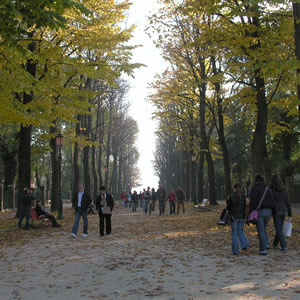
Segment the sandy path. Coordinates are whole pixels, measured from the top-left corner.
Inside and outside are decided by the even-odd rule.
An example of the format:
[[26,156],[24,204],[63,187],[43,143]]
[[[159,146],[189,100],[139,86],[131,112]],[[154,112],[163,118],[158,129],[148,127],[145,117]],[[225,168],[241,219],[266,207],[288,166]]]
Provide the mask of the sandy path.
[[[139,208],[138,214],[132,214],[129,209],[116,208],[113,218],[113,234],[102,238],[98,237],[98,216],[89,216],[89,235],[86,239],[80,236],[76,239],[70,237],[71,223],[55,230],[47,229],[48,238],[38,236],[43,229],[36,230],[37,236],[24,242],[0,249],[0,294],[2,299],[148,299],[300,299],[300,263],[299,248],[295,247],[285,254],[278,251],[271,251],[267,257],[257,255],[257,239],[253,232],[248,232],[253,247],[251,255],[231,256],[230,228],[220,230],[212,226],[205,231],[200,225],[215,217],[214,213],[198,213],[190,210],[184,215],[159,217],[157,213],[145,216]],[[197,226],[193,220],[200,220]],[[82,220],[79,229],[81,234]]]

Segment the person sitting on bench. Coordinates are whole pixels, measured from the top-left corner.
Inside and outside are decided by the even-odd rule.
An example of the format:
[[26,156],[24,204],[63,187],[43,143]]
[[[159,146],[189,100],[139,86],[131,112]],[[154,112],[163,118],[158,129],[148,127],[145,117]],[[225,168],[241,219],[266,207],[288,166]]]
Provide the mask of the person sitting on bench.
[[55,228],[61,227],[61,225],[57,223],[56,218],[56,217],[48,212],[45,208],[41,206],[41,202],[40,200],[36,202],[36,206],[35,209],[37,213],[38,216],[43,216],[41,217],[49,218],[51,220],[53,227],[57,227]]

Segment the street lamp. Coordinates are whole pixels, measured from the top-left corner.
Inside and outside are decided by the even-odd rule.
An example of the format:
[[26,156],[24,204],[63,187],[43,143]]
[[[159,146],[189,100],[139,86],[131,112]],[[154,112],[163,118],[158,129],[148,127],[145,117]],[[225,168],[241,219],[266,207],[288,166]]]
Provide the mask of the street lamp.
[[62,158],[61,153],[61,149],[63,145],[63,137],[60,132],[56,137],[56,145],[58,149],[58,183],[59,187],[58,206],[58,219],[63,219],[63,206],[61,194],[61,162]]

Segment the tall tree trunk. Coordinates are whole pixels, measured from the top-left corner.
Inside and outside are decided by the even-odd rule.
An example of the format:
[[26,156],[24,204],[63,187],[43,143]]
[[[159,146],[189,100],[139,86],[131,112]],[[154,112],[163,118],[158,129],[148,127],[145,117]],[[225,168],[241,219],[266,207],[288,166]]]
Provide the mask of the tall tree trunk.
[[[58,207],[59,189],[59,171],[56,145],[56,141],[55,137],[50,139],[50,148],[52,149],[51,156],[52,177],[51,192],[51,211],[57,211]],[[56,132],[56,128],[57,127],[53,126],[49,129],[50,134],[55,134]]]
[[106,188],[108,186],[109,170],[109,160],[111,152],[111,143],[112,121],[113,104],[112,102],[113,100],[111,99],[109,103],[109,124],[107,136],[106,151],[106,166],[105,179],[105,184]]
[[210,150],[209,152],[206,152],[206,158],[208,170],[209,191],[209,197],[210,205],[216,205],[218,204],[216,199],[215,184],[215,178],[214,165],[212,157]]
[[[300,3],[295,3],[294,1],[293,6],[294,23],[295,33],[295,54],[298,61],[298,64],[300,64]],[[297,80],[296,79],[297,85],[297,96],[299,103],[300,101],[300,68],[297,68],[296,72]],[[298,107],[298,116],[300,122],[300,104]]]
[[[90,165],[89,161],[90,161],[89,157],[90,151],[90,146],[85,146],[83,152],[83,164],[84,176],[85,190],[91,193],[91,182],[90,169]],[[85,129],[85,136],[88,140],[89,139],[91,130],[91,121],[92,123],[91,116],[89,115],[83,117],[84,122],[83,123]]]
[[265,93],[265,85],[264,80],[261,76],[260,70],[259,69],[255,71],[256,90],[257,96],[256,95],[257,103],[257,116],[256,125],[251,146],[251,153],[252,171],[254,176],[257,173],[263,173],[264,169],[264,162],[266,155],[266,136],[268,117],[268,108]]
[[201,137],[200,146],[200,151],[204,151],[206,154],[206,159],[208,166],[209,193],[209,199],[210,205],[216,205],[217,203],[216,199],[215,186],[214,169],[213,162],[210,151],[209,146],[209,139],[206,132],[206,120],[205,116],[206,110],[206,67],[203,59],[200,59],[201,76],[202,80],[200,84],[200,139]]
[[91,199],[95,200],[97,196],[98,192],[98,188],[99,176],[97,170],[97,156],[96,147],[94,146],[92,146],[92,164],[93,182],[94,182],[93,189],[93,198]]
[[201,203],[204,198],[204,171],[203,173],[204,165],[204,155],[205,155],[203,151],[201,151],[200,154],[200,156],[198,170],[198,203]]
[[[197,203],[196,188],[196,181],[197,177],[196,172],[196,161],[192,160],[191,163],[191,194],[191,201],[195,204]],[[191,154],[192,156],[192,153]]]
[[[18,163],[18,199],[16,216],[19,217],[21,213],[21,204],[24,187],[30,187],[31,179],[31,147],[32,129],[32,125],[24,126],[21,124],[19,135]],[[27,60],[25,68],[26,72],[30,74],[31,77],[36,77],[37,66],[34,60]],[[23,104],[25,105],[29,103],[33,100],[34,96],[33,92],[28,93],[24,93],[23,98]],[[33,42],[28,45],[28,50],[33,53],[36,51],[37,47],[36,42]],[[34,34],[34,30],[28,34],[28,38],[33,38]]]
[[22,124],[19,133],[20,138],[19,139],[18,162],[18,202],[16,216],[19,217],[21,213],[21,204],[24,187],[30,187],[31,181],[31,144],[32,126],[24,127]]
[[[79,155],[80,151],[79,146],[76,142],[74,146],[73,163],[73,179],[74,183],[73,186],[72,197],[78,190],[78,186],[80,182],[80,172],[79,159]],[[79,114],[77,117],[76,132],[76,136],[79,136],[80,134],[80,123],[81,117]]]
[[191,164],[190,160],[188,156],[188,152],[186,152],[186,171],[185,184],[186,188],[185,192],[187,201],[190,201],[191,193],[190,186],[191,188],[191,179],[190,181],[191,175]]
[[[225,197],[231,193],[231,177],[230,158],[225,137],[224,125],[223,110],[222,104],[223,100],[220,95],[221,89],[220,83],[219,82],[215,82],[215,87],[217,98],[217,107],[218,123],[217,130],[219,141],[220,146],[223,154],[224,178],[225,184]],[[211,58],[213,72],[216,77],[218,74],[215,57],[213,55]]]

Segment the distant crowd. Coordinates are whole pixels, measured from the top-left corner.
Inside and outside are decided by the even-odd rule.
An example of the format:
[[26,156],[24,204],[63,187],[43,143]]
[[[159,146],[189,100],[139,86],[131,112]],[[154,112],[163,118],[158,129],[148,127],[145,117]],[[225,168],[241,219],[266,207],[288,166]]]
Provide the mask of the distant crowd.
[[176,190],[171,189],[168,194],[162,184],[160,184],[157,189],[148,187],[144,189],[138,193],[135,189],[132,194],[131,190],[127,193],[123,190],[120,195],[120,198],[123,206],[126,208],[128,207],[132,209],[132,212],[136,212],[138,208],[142,208],[145,214],[154,212],[156,207],[158,206],[159,215],[164,215],[166,207],[167,202],[169,202],[169,211],[171,215],[180,212],[180,208],[182,207],[182,212],[185,213],[184,200],[185,202],[185,193],[180,185]]

